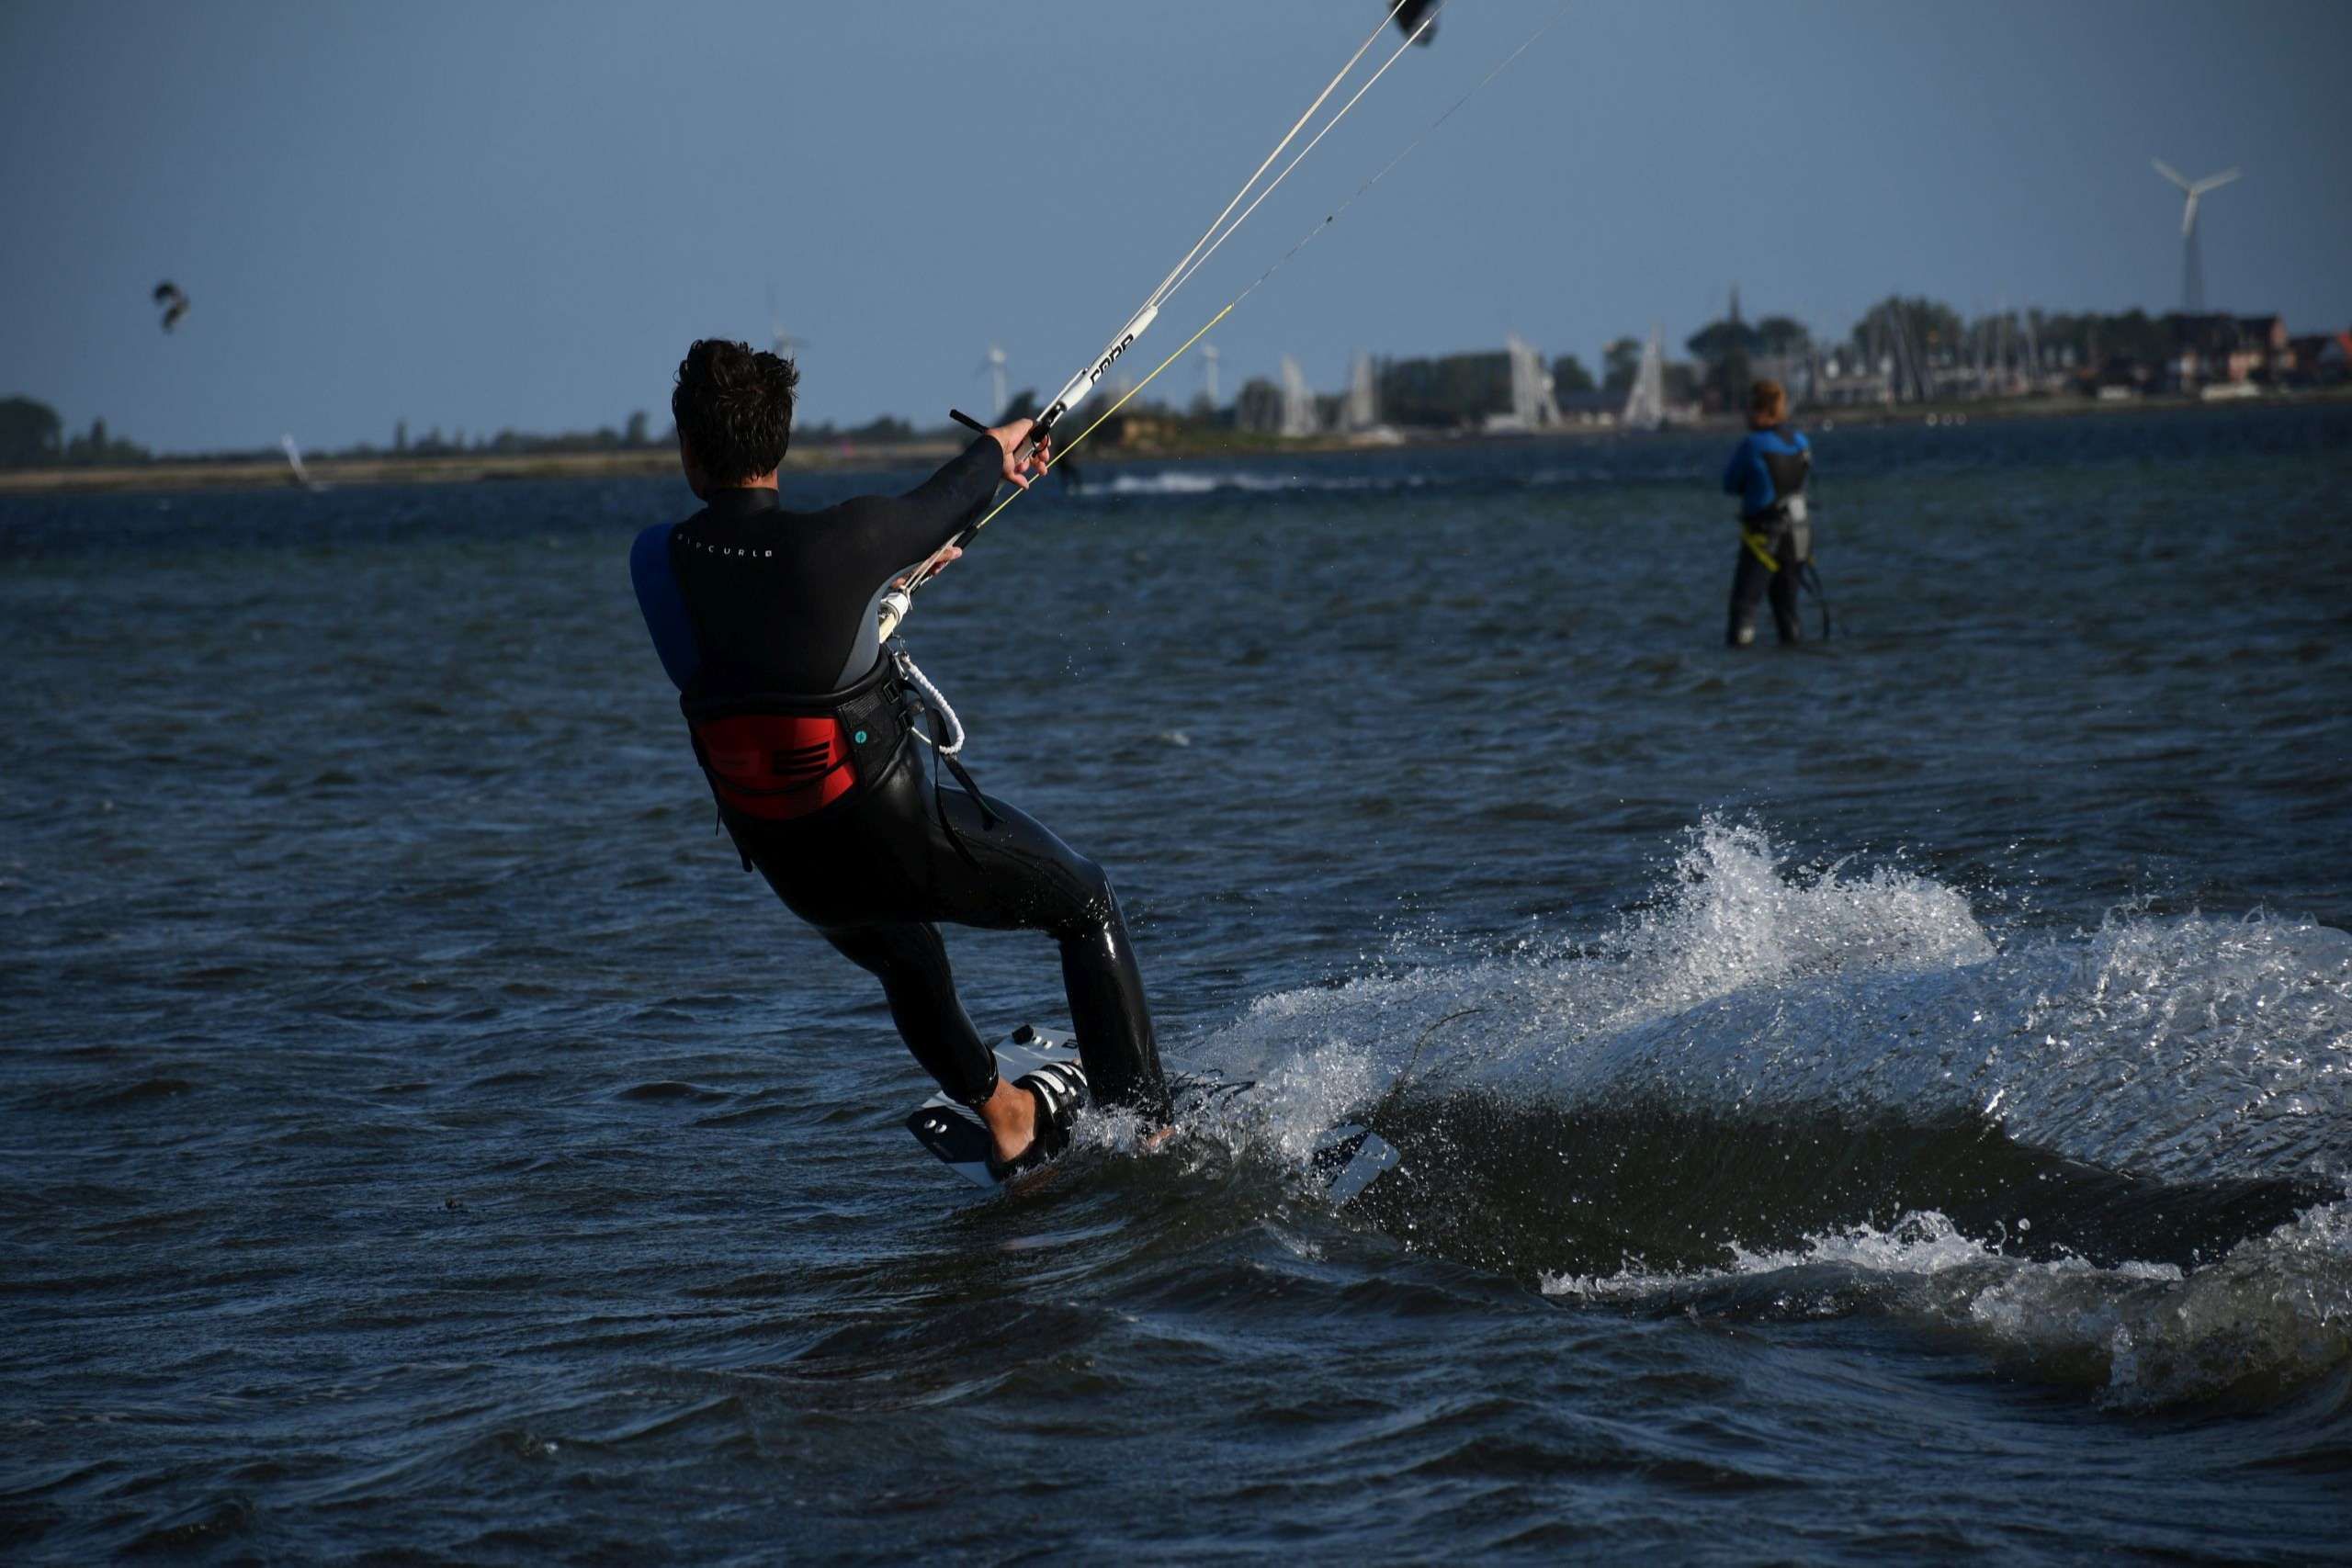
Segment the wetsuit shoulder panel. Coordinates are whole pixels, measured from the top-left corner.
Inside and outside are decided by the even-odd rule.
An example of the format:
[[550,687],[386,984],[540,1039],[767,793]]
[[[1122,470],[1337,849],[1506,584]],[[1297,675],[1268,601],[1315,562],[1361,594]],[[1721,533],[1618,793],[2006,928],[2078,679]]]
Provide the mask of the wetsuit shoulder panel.
[[676,525],[655,525],[639,532],[630,550],[630,574],[641,614],[666,674],[681,692],[688,689],[700,667],[700,655],[686,603],[671,561],[671,538]]
[[1740,497],[1742,513],[1751,515],[1770,509],[1776,499],[1770,472],[1761,456],[1761,433],[1752,432],[1743,438],[1736,449],[1727,467],[1723,486],[1724,491]]

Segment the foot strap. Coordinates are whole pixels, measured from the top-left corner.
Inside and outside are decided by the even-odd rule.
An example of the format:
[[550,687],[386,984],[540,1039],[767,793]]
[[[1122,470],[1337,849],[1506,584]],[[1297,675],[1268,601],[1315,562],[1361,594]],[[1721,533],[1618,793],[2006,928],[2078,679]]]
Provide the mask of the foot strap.
[[1076,1063],[1050,1062],[1014,1080],[1014,1087],[1029,1090],[1036,1103],[1035,1130],[1031,1145],[1009,1161],[989,1160],[989,1171],[1001,1180],[1042,1164],[1060,1154],[1068,1145],[1071,1125],[1088,1100],[1088,1087],[1082,1067]]

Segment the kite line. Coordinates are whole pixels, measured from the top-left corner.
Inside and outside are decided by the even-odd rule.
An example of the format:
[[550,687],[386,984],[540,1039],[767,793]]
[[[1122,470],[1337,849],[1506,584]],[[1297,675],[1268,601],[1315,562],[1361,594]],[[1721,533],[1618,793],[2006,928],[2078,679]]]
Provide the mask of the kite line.
[[[1250,193],[1409,2],[1393,0],[1380,24],[1326,85],[1200,237],[1091,365],[1069,380],[1035,422],[1032,445],[1042,443],[1060,418],[1084,398],[1156,319],[1161,306],[1173,297],[1407,51],[1428,36],[1443,5],[1431,6],[1407,29],[1406,38],[1255,196]],[[1565,0],[1556,12],[1230,300],[1047,460],[1046,468],[1061,460],[1188,351],[1465,105],[1552,29],[1568,8]],[[1025,491],[1016,489],[905,576],[904,585],[884,595],[879,613],[881,636],[890,637],[910,609],[911,593],[940,572],[946,561]],[[957,412],[958,421],[979,430],[979,423]]]

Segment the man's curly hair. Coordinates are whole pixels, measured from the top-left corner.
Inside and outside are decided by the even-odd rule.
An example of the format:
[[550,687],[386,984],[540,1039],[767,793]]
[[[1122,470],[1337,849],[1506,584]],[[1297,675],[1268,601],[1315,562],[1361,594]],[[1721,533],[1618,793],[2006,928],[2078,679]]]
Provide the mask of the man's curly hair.
[[753,352],[746,343],[697,339],[679,366],[672,402],[673,415],[695,465],[710,484],[735,487],[776,469],[787,449],[798,377],[796,364],[769,352]]

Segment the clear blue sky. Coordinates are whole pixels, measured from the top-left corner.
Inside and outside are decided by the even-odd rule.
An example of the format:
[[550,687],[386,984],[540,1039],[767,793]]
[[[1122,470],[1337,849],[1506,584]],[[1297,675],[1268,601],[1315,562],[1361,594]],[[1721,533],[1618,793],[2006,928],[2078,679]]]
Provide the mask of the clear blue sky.
[[[1014,384],[1057,382],[1118,324],[1380,13],[1379,0],[1120,0],[989,6],[924,0],[567,0],[381,4],[0,0],[0,385],[164,450],[389,439],[394,419],[467,430],[593,428],[646,408],[662,429],[671,369],[694,335],[766,336],[769,290],[805,349],[804,418],[940,417],[949,402],[984,400],[974,368],[991,338],[1007,346]],[[1289,351],[1332,388],[1355,346],[1405,354],[1497,345],[1507,330],[1592,362],[1602,342],[1660,321],[1677,344],[1740,285],[1748,313],[1790,312],[1833,331],[1894,289],[1958,304],[2167,309],[2178,296],[2178,201],[2148,168],[2154,154],[2194,175],[2243,164],[2248,175],[2206,206],[2205,267],[2215,306],[2283,310],[2295,331],[2352,325],[2352,3],[1585,3],[1219,330],[1227,392]],[[1453,0],[1434,49],[1408,56],[1187,292],[1149,342],[1165,352],[1554,10],[1553,0]],[[147,291],[169,276],[194,301],[176,336],[158,332]],[[1162,380],[1181,397],[1201,384],[1189,364]]]

